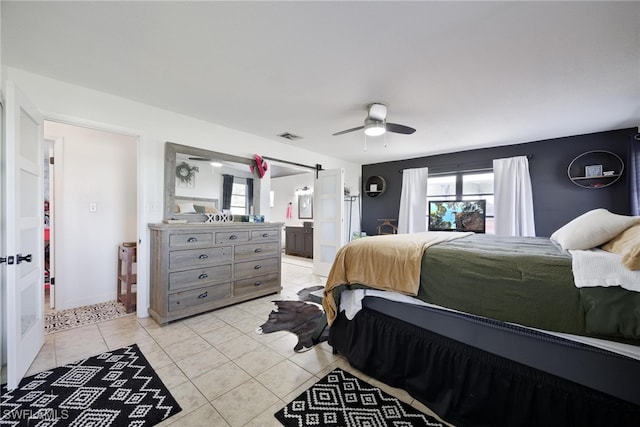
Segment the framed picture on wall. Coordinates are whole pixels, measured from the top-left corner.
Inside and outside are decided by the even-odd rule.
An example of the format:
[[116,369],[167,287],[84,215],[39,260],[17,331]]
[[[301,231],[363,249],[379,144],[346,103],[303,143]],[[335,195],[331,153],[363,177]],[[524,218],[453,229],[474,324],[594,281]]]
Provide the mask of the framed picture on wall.
[[601,165],[588,165],[590,166],[585,166],[585,177],[599,177],[603,175],[603,166]]

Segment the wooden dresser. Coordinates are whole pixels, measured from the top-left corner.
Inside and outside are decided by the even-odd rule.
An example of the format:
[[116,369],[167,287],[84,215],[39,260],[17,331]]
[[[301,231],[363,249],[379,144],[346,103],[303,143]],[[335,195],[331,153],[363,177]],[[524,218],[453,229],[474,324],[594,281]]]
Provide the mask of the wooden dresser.
[[150,224],[151,242],[150,299],[149,314],[161,325],[182,318],[243,301],[281,291],[281,235],[282,223],[221,223],[217,224]]

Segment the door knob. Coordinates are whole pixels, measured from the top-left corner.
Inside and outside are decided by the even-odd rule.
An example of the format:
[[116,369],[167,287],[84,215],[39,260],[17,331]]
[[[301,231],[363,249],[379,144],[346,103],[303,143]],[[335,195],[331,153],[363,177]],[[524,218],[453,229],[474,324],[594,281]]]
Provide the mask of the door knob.
[[29,263],[32,262],[32,254],[29,254],[25,256],[20,255],[22,254],[18,254],[16,255],[17,261],[16,259],[16,264],[20,264],[23,261],[25,261]]

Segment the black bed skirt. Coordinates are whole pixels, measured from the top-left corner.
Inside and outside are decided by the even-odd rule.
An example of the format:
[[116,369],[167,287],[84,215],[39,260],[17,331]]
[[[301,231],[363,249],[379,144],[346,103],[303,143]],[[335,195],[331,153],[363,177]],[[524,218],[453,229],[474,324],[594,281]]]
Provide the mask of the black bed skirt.
[[350,361],[351,365],[365,373],[390,385],[404,389],[447,421],[459,426],[640,426],[640,407],[620,399],[462,343],[364,307],[350,322],[341,311],[330,330],[329,343]]

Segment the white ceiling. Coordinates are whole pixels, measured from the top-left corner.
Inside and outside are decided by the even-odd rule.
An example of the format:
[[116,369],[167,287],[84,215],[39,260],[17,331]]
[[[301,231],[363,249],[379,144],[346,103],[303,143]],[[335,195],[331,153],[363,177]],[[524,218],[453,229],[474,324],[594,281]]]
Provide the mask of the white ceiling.
[[[184,2],[81,2],[17,2],[1,1],[3,64],[120,96],[357,163],[366,164],[495,145],[501,145],[636,126],[640,124],[640,2],[338,2],[330,1],[308,2]],[[388,134],[385,149],[383,137],[369,138],[366,153],[361,131],[333,138],[333,132],[362,125],[368,103],[376,101],[388,104],[388,121],[417,128],[415,135]],[[290,142],[276,135],[287,131],[304,138]]]

